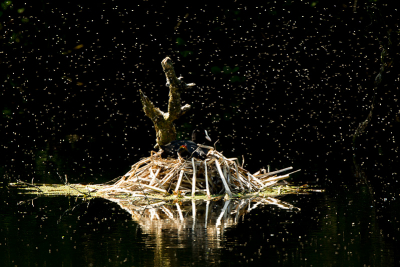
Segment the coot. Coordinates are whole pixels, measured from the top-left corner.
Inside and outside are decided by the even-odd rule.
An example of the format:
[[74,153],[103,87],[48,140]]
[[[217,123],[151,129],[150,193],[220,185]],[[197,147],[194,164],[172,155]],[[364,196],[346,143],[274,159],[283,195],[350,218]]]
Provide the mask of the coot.
[[188,149],[186,145],[181,145],[178,150],[177,153],[177,155],[178,153],[180,157],[187,159],[191,156],[191,154]]
[[[177,140],[170,143],[164,146],[160,146],[163,151],[161,155],[162,158],[168,158],[166,157],[177,158],[178,156],[178,152],[180,153],[181,157],[188,158],[192,156],[199,159],[205,159],[209,149],[204,148],[200,148],[197,144],[204,144],[207,140],[211,142],[211,138],[208,136],[207,131],[202,129],[196,128],[192,133],[192,141],[188,140]],[[184,151],[187,150],[188,152]],[[182,151],[177,151],[180,150]]]

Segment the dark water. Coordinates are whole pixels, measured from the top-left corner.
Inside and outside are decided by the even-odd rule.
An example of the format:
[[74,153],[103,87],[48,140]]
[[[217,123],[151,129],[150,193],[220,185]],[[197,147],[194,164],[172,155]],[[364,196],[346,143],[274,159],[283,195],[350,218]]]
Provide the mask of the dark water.
[[[400,266],[398,248],[400,244],[399,157],[400,116],[398,70],[400,39],[398,8],[395,1],[271,1],[257,5],[247,1],[173,4],[148,1],[85,1],[53,1],[27,2],[14,0],[0,3],[0,198],[0,266],[240,266],[244,265],[301,266]],[[215,223],[225,203],[209,203],[209,213],[205,212],[207,203],[195,203],[196,215],[194,221],[191,202],[183,220],[141,221],[116,204],[98,198],[89,202],[69,197],[38,197],[20,195],[6,185],[19,179],[26,182],[59,183],[66,174],[70,183],[103,183],[126,173],[131,165],[149,154],[155,143],[153,124],[143,113],[138,91],[142,90],[161,110],[167,111],[168,91],[160,63],[167,55],[174,60],[176,73],[197,86],[181,94],[183,104],[191,104],[193,109],[175,121],[179,138],[188,138],[195,126],[203,126],[227,157],[245,158],[245,168],[253,172],[270,164],[272,170],[291,166],[302,171],[293,175],[292,182],[301,185],[307,183],[327,191],[308,195],[291,195],[279,198],[297,209],[284,209],[276,205],[259,205],[233,222],[224,214],[219,225]],[[367,117],[372,114],[364,132],[353,143],[353,133]],[[210,214],[206,229],[204,214]]]
[[[241,266],[379,266],[398,266],[400,258],[397,254],[399,229],[384,229],[387,222],[379,218],[382,213],[370,193],[366,185],[353,186],[343,183],[338,186],[328,186],[326,192],[314,193],[307,195],[288,195],[278,199],[295,207],[287,209],[274,205],[259,205],[255,207],[256,201],[245,205],[242,213],[236,217],[233,208],[221,213],[225,205],[224,201],[210,202],[206,218],[206,202],[195,203],[195,212],[190,202],[182,205],[182,217],[177,216],[148,219],[134,217],[115,203],[100,199],[95,199],[88,201],[71,197],[42,197],[34,198],[28,195],[20,195],[14,190],[7,190],[5,184],[2,185],[1,203],[2,219],[0,241],[1,250],[0,261],[1,266]],[[342,174],[344,179],[351,174]],[[175,210],[173,205],[167,209]]]

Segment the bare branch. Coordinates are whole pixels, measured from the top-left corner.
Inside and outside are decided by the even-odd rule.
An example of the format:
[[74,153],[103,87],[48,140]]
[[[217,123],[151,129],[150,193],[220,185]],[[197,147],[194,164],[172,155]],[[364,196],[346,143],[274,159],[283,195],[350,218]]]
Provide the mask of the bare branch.
[[152,120],[155,127],[157,144],[160,145],[164,145],[176,139],[176,130],[173,121],[177,119],[186,113],[190,109],[190,105],[181,106],[181,93],[183,89],[189,88],[195,85],[194,83],[186,84],[181,77],[177,79],[173,66],[172,60],[167,56],[161,63],[166,76],[167,82],[169,85],[169,90],[168,113],[165,113],[155,106],[151,100],[139,89],[141,100],[145,114]]

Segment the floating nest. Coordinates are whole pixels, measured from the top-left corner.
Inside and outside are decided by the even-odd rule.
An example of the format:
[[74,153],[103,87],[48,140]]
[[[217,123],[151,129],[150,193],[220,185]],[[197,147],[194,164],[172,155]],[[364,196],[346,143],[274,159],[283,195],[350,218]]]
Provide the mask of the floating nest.
[[150,157],[145,158],[134,164],[128,172],[112,184],[101,189],[97,192],[108,197],[119,197],[126,194],[126,197],[147,197],[155,194],[183,196],[190,194],[194,198],[196,194],[209,196],[214,195],[224,195],[228,197],[239,194],[247,194],[262,191],[275,185],[281,180],[289,178],[290,174],[298,171],[282,174],[292,169],[292,167],[285,168],[280,170],[269,172],[264,169],[252,174],[250,172],[239,165],[237,158],[227,158],[221,153],[208,146],[198,145],[202,147],[210,149],[205,160],[200,160],[193,157],[189,160],[180,157],[177,159],[168,158],[166,159],[161,157],[162,149],[158,152],[152,152]]
[[70,195],[88,197],[100,197],[117,202],[128,200],[136,200],[135,205],[140,206],[158,205],[163,201],[182,199],[221,199],[225,195],[224,199],[237,198],[249,198],[257,196],[268,197],[296,193],[305,193],[311,190],[304,186],[277,186],[279,181],[286,179],[298,170],[286,173],[294,168],[290,167],[270,172],[264,169],[252,174],[239,165],[237,158],[227,158],[212,147],[198,145],[208,149],[207,157],[203,160],[193,158],[189,160],[179,157],[177,159],[161,157],[162,150],[151,153],[150,157],[145,158],[134,164],[129,172],[107,183],[95,185],[69,184],[66,178],[64,185],[32,184],[18,180],[18,182],[9,184],[10,186],[23,189],[26,194],[63,195]]

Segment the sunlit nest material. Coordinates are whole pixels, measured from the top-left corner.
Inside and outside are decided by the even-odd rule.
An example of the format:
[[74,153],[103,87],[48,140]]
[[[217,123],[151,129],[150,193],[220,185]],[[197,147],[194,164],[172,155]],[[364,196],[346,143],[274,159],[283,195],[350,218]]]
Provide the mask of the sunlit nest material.
[[248,193],[259,192],[275,185],[278,181],[289,178],[289,175],[297,171],[281,175],[277,175],[293,169],[290,167],[272,172],[268,172],[264,169],[252,174],[244,168],[240,167],[236,158],[227,158],[221,153],[208,146],[198,145],[210,149],[205,160],[200,160],[193,158],[186,160],[180,157],[178,159],[166,158],[161,158],[162,149],[158,153],[152,152],[150,157],[145,158],[134,164],[129,172],[128,172],[113,184],[102,189],[98,192],[109,197],[120,197],[125,194],[131,197],[143,197],[154,194],[165,194],[172,193],[178,196],[182,196],[190,193],[193,198],[197,194],[211,196],[211,194],[227,194],[230,198],[234,194],[244,194]]

